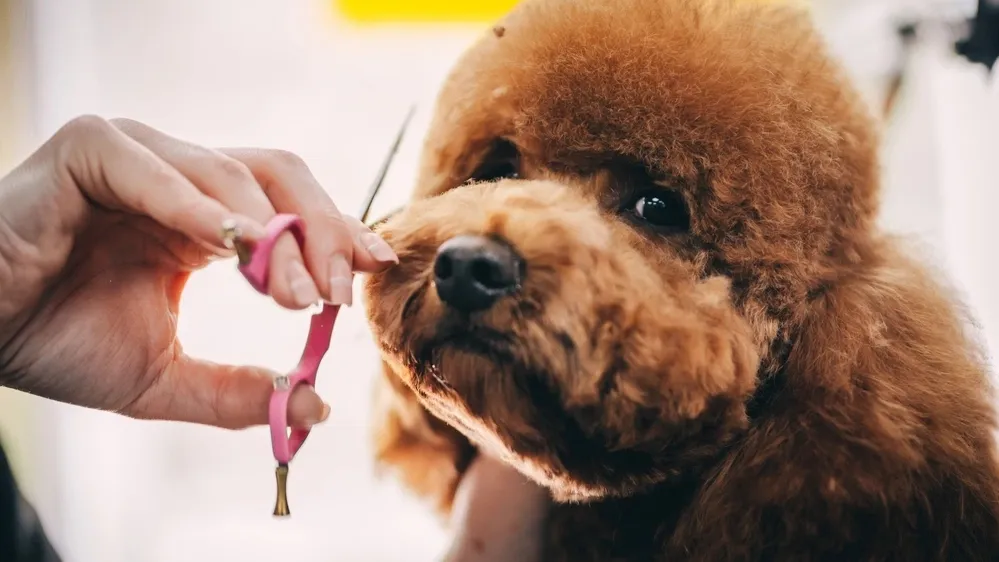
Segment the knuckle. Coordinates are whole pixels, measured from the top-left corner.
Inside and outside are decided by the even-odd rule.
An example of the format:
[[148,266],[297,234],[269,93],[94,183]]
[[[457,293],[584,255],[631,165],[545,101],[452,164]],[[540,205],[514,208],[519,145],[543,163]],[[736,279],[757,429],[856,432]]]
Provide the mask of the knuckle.
[[105,119],[99,116],[91,114],[86,114],[74,118],[65,124],[59,131],[58,135],[71,138],[82,137],[86,138],[95,136],[104,137],[110,133],[114,126]]
[[161,190],[165,189],[176,190],[178,186],[178,173],[175,169],[164,163],[157,162],[149,171],[149,180],[152,187]]
[[270,149],[265,152],[264,157],[273,169],[294,170],[308,169],[306,162],[298,155],[290,151],[279,149]]
[[205,209],[205,206],[202,200],[198,198],[191,198],[178,202],[174,217],[178,218],[183,217],[200,216]]
[[320,220],[321,228],[328,233],[324,238],[329,246],[337,250],[344,250],[353,246],[353,239],[357,230],[349,221],[349,217],[345,217],[337,211],[335,207],[329,206],[325,206],[317,212],[316,219]]
[[[145,176],[148,189],[137,190],[130,199],[129,204],[136,211],[143,214],[151,214],[155,211],[154,206],[164,207],[162,203],[155,203],[158,199],[157,193],[176,191],[177,179],[172,169],[164,165],[157,165],[150,168]],[[190,215],[197,211],[194,201],[184,198],[177,199],[171,198],[173,204],[172,208],[163,208],[158,210],[177,216]]]
[[322,205],[316,210],[317,216],[320,219],[329,227],[339,231],[349,232],[351,230],[348,220],[343,216],[332,202]]
[[343,218],[347,226],[353,235],[358,236],[365,233],[372,232],[370,228],[357,218],[352,216],[344,216]]
[[254,176],[248,166],[238,160],[223,155],[219,155],[214,166],[220,175],[228,181],[235,183],[246,184],[256,184]]
[[127,133],[130,131],[134,131],[143,127],[143,125],[137,121],[127,118],[117,117],[119,118],[113,118],[108,121],[108,124],[121,131]]
[[342,215],[342,219],[346,226],[350,228],[353,231],[358,231],[363,229],[364,227],[363,223],[359,222],[361,221],[355,217],[348,215]]

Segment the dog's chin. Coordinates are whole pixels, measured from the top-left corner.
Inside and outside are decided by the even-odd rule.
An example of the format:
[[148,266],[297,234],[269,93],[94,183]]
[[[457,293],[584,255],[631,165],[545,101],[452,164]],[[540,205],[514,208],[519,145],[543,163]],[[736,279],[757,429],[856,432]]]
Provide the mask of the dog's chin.
[[469,320],[444,317],[412,343],[412,348],[401,353],[409,358],[403,367],[405,375],[420,401],[432,414],[456,429],[472,442],[480,452],[506,462],[537,483],[548,488],[557,500],[583,502],[611,496],[623,496],[661,481],[664,475],[655,471],[644,474],[618,474],[605,478],[586,475],[593,470],[577,473],[568,468],[566,455],[573,456],[572,448],[561,440],[566,436],[551,433],[547,417],[538,413],[545,411],[561,420],[569,416],[547,391],[513,381],[535,378],[524,376],[532,363],[529,346],[515,340],[512,334]]
[[[508,399],[508,395],[490,389],[496,380],[512,378],[515,360],[511,345],[511,335],[482,325],[456,323],[452,318],[441,321],[427,337],[415,345],[407,365],[411,385],[429,411],[465,435],[480,451],[512,463],[521,458],[499,435],[497,424],[512,420],[494,420],[488,411],[497,405],[496,401]],[[527,399],[518,395],[517,399]]]
[[470,324],[462,324],[446,319],[441,321],[428,337],[414,346],[411,366],[416,382],[439,385],[443,388],[454,389],[455,377],[461,375],[446,367],[455,357],[465,357],[464,363],[473,363],[487,370],[497,369],[512,362],[511,336],[503,332],[489,327]]
[[614,435],[599,432],[599,411],[580,412],[567,407],[560,381],[571,380],[571,374],[557,370],[565,366],[543,353],[554,348],[543,326],[529,326],[522,316],[518,325],[500,325],[510,319],[503,309],[487,314],[462,315],[438,306],[418,289],[415,298],[402,299],[406,304],[391,333],[381,332],[379,339],[382,352],[393,371],[414,391],[422,405],[432,414],[462,433],[482,452],[501,459],[546,488],[560,501],[591,501],[599,498],[629,495],[650,488],[673,476],[675,468],[660,466],[662,459],[646,451],[614,448]]

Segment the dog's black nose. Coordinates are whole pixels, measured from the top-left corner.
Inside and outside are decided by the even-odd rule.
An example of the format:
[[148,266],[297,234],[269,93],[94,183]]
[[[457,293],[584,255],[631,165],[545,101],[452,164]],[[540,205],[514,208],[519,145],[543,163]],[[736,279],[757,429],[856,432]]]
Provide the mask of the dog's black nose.
[[438,250],[434,266],[436,290],[441,300],[449,306],[463,312],[472,312],[487,309],[502,297],[518,290],[521,280],[521,259],[510,246],[500,241],[481,236],[462,235],[448,240]]

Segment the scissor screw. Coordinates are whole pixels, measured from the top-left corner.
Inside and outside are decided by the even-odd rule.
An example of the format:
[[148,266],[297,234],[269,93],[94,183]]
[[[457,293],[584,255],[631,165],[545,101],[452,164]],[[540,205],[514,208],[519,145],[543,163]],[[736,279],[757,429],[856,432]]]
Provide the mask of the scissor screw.
[[275,389],[280,390],[287,390],[290,386],[290,382],[288,376],[282,375],[275,378],[274,385]]

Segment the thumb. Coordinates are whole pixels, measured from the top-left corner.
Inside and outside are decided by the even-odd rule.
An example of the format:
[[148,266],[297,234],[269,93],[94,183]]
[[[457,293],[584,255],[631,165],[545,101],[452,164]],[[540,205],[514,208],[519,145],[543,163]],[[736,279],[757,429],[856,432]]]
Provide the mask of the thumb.
[[[197,359],[181,354],[167,368],[153,385],[123,413],[136,418],[188,422],[232,429],[268,424],[268,407],[276,373],[258,367],[223,365]],[[307,428],[327,420],[329,408],[309,385],[300,385],[293,393],[288,407],[289,425],[298,428]]]

